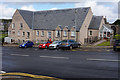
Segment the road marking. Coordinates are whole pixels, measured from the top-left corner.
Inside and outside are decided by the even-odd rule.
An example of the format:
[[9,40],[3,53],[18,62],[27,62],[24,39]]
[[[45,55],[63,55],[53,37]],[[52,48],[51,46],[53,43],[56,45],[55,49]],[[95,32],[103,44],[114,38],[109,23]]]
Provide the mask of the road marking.
[[59,57],[47,56],[41,56],[39,57],[46,58],[51,58],[62,59],[70,59],[67,57]]
[[9,55],[18,56],[28,56],[30,55],[26,55],[16,54],[11,54]]
[[23,76],[35,78],[47,79],[50,80],[48,79],[53,80],[64,80],[62,79],[56,78],[47,76],[37,75],[30,74],[26,73],[19,73],[15,72],[17,73],[6,73],[0,74],[0,75],[5,76],[9,76],[10,75],[15,76],[15,75],[19,76]]
[[119,62],[120,60],[116,60],[108,59],[97,59],[87,58],[87,60],[94,61],[108,61],[115,62]]

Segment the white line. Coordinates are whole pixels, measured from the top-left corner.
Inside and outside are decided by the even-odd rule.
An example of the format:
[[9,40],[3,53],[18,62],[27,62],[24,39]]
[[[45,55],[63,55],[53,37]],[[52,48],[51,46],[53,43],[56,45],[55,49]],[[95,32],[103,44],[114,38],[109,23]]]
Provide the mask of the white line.
[[41,56],[39,57],[46,58],[51,58],[62,59],[70,59],[67,57],[59,57],[47,56]]
[[11,54],[9,55],[18,56],[28,56],[30,55],[26,55],[16,54]]
[[95,59],[87,58],[87,60],[96,61],[108,61],[115,62],[119,62],[120,60],[116,60],[108,59]]

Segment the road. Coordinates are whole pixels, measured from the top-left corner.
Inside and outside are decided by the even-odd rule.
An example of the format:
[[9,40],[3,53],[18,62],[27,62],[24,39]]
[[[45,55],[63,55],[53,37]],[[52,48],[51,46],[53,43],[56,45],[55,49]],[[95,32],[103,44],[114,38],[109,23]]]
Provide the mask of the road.
[[73,51],[67,50],[52,50],[33,48],[29,48],[23,49],[15,47],[2,47],[2,70],[8,72],[20,72],[33,74],[40,75],[49,76],[59,78],[118,78],[118,63],[120,62],[119,55],[120,52],[115,52],[111,50],[113,49],[95,49],[93,50],[89,49],[71,50]]

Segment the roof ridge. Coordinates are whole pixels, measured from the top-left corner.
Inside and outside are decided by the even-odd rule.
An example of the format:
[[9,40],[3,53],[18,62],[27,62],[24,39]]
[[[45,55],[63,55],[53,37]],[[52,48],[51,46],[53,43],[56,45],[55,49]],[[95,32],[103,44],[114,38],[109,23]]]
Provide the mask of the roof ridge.
[[36,12],[40,12],[53,11],[58,11],[65,10],[69,10],[82,9],[86,9],[84,8],[89,9],[91,7],[80,7],[78,8],[67,8],[63,9],[51,10],[46,10],[34,11],[26,10],[20,9],[16,9],[19,11],[23,11]]

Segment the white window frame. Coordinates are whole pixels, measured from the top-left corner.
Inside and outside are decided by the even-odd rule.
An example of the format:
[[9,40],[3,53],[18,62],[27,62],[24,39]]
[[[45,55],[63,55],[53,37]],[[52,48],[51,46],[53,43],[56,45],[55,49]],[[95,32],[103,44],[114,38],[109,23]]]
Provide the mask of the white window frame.
[[[61,30],[56,30],[56,37],[60,37],[61,37]],[[59,32],[59,36],[58,36],[58,32]]]
[[64,30],[64,36],[67,36],[67,32],[68,31]]
[[51,32],[48,32],[47,34],[47,38],[51,38]]
[[75,36],[75,31],[71,31],[71,36]]
[[11,31],[8,31],[8,35],[11,35]]
[[15,25],[16,24],[12,23],[12,29],[15,29]]
[[41,31],[41,36],[44,36],[44,31]]
[[21,22],[20,24],[20,28],[22,31],[23,28],[23,24]]
[[36,35],[39,36],[39,31],[38,32],[37,30]]
[[[30,32],[28,32],[27,33],[27,38],[30,38]],[[29,36],[28,34],[29,33]]]
[[89,35],[92,36],[93,31],[89,31]]
[[20,36],[20,31],[18,31],[17,35]]
[[[25,32],[22,32],[22,36],[25,36]],[[23,35],[23,33],[24,33],[24,34]]]

